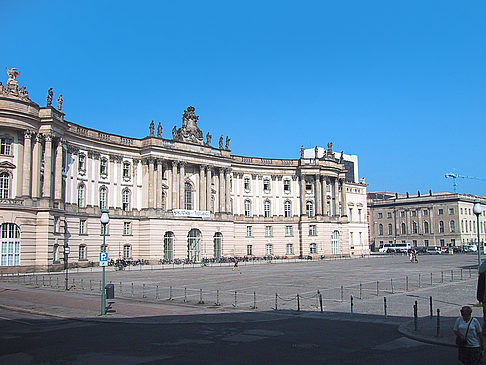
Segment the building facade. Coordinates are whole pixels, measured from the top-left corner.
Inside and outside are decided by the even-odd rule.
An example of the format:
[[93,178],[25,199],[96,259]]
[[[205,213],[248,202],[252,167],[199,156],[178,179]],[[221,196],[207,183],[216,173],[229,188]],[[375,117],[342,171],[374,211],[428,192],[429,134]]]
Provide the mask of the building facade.
[[416,247],[454,247],[477,243],[477,218],[473,211],[473,207],[477,198],[480,202],[483,211],[479,217],[479,232],[482,237],[486,231],[486,198],[478,196],[445,192],[441,193],[433,193],[431,191],[427,194],[419,194],[415,195],[384,192],[368,192],[368,215],[370,231],[370,245],[376,250],[385,243],[404,242],[409,243]]
[[332,151],[332,143],[308,157],[302,147],[300,159],[270,159],[232,155],[229,146],[230,140],[221,136],[216,147],[212,145],[209,132],[204,140],[194,108],[190,106],[183,114],[181,128],[173,127],[171,139],[162,138],[162,126],[149,125],[149,136],[142,139],[120,136],[84,127],[66,120],[62,110],[62,94],[58,100],[57,109],[52,106],[53,90],[48,91],[46,108],[31,101],[25,88],[18,85],[18,70],[7,68],[8,80],[6,86],[0,85],[0,180],[1,266],[51,265],[64,262],[64,247],[70,247],[69,262],[81,265],[98,261],[103,232],[100,220],[101,208],[109,209],[110,221],[105,232],[109,256],[156,261],[179,258],[193,261],[224,256],[320,256],[368,254],[368,228],[364,213],[366,209],[366,185],[357,181],[357,157],[339,156]]

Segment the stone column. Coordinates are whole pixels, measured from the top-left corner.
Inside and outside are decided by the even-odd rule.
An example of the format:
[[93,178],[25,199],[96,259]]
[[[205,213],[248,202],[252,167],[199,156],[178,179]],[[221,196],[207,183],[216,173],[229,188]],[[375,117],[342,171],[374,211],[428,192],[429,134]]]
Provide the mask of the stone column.
[[322,205],[323,215],[326,216],[330,213],[328,213],[327,204],[327,180],[325,176],[323,179],[322,191],[323,189],[323,200]]
[[156,208],[161,209],[162,207],[162,189],[163,169],[163,162],[161,159],[157,159],[157,164],[156,193]]
[[231,211],[231,204],[230,191],[231,193],[230,185],[231,183],[230,178],[231,170],[229,169],[225,169],[225,195],[225,212],[230,213]]
[[219,212],[223,212],[225,209],[225,202],[224,177],[224,170],[223,168],[219,168]]
[[206,209],[207,211],[211,211],[212,189],[211,188],[212,177],[212,173],[211,166],[206,166],[206,200]]
[[180,209],[184,209],[184,196],[185,188],[184,190],[185,176],[185,170],[186,162],[180,162],[179,184],[179,207]]
[[339,187],[338,178],[335,178],[334,181],[334,206],[335,216],[340,216],[339,211]]
[[344,179],[340,179],[342,188],[341,194],[342,210],[342,215],[344,216],[348,216],[348,212],[346,194],[347,196],[346,191],[345,181]]
[[206,188],[205,184],[206,182],[205,173],[205,169],[204,165],[199,165],[199,210],[205,210],[206,208],[205,195],[206,197]]
[[132,158],[132,184],[133,192],[132,196],[133,200],[133,204],[132,207],[138,210],[138,166],[139,160],[134,158],[133,160]]
[[43,188],[43,192],[42,197],[50,199],[51,197],[51,189],[52,183],[51,185],[52,173],[52,140],[53,136],[50,134],[44,134],[45,141],[44,164],[44,173]]
[[172,166],[171,173],[171,187],[170,191],[171,197],[171,208],[173,209],[177,209],[177,179],[178,181],[177,174],[177,162],[175,161],[171,161],[171,168]]
[[321,177],[318,173],[315,177],[316,179],[316,183],[315,202],[315,215],[322,215],[322,192]]
[[28,198],[31,194],[31,181],[32,163],[31,159],[32,147],[32,138],[33,132],[27,129],[24,133],[24,148],[23,171],[24,173],[22,189],[22,195]]
[[61,200],[62,198],[62,187],[63,179],[62,175],[63,163],[62,165],[63,159],[63,140],[60,138],[58,138],[58,142],[56,150],[55,169],[55,190],[54,199],[57,200]]
[[148,208],[154,208],[154,160],[153,158],[149,158],[147,162],[148,162],[148,166],[149,170],[148,172],[149,176],[148,187]]
[[300,178],[301,191],[300,196],[300,214],[301,216],[305,215],[305,195],[306,191],[305,182],[305,175],[301,173]]
[[36,133],[35,142],[33,150],[32,173],[32,198],[40,198],[40,176],[41,178],[40,171],[41,164],[42,144],[42,136],[40,133]]

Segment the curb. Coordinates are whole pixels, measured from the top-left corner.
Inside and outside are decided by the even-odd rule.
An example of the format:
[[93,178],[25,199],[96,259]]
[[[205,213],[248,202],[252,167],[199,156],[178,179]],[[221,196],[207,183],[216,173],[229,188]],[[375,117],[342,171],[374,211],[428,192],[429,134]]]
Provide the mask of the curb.
[[408,338],[421,342],[437,345],[449,347],[457,347],[457,345],[449,342],[445,342],[443,339],[441,342],[440,338],[436,338],[428,336],[420,335],[419,333],[410,331],[407,327],[409,326],[409,323],[402,323],[398,328],[398,332]]

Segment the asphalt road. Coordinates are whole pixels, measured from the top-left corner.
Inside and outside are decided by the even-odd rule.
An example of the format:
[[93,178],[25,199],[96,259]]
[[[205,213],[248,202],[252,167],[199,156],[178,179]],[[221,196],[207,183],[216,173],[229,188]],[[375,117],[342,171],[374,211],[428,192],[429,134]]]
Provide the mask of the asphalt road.
[[169,364],[412,364],[457,364],[456,349],[421,343],[402,337],[397,331],[397,325],[390,324],[310,318],[300,315],[273,316],[274,320],[244,320],[237,314],[225,323],[205,323],[139,324],[83,322],[75,320],[62,320],[0,309],[0,363],[20,365],[27,364]]

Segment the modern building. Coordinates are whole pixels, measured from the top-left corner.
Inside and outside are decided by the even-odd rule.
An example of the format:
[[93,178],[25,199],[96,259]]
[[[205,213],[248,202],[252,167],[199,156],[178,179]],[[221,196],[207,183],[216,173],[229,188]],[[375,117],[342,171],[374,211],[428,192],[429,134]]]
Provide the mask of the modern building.
[[473,207],[477,198],[480,202],[482,209],[479,228],[481,237],[486,233],[486,199],[479,196],[446,192],[436,193],[430,193],[413,195],[384,192],[368,192],[368,214],[370,233],[370,240],[371,248],[376,250],[385,243],[404,242],[409,243],[416,247],[448,247],[461,246],[477,242],[477,218],[473,212]]
[[[196,261],[224,256],[322,256],[368,254],[368,228],[366,218],[366,183],[357,181],[357,157],[333,153],[331,142],[326,149],[313,149],[314,154],[302,148],[299,159],[274,159],[232,155],[229,147],[229,138],[220,137],[217,146],[213,146],[210,133],[204,139],[194,107],[189,106],[182,116],[182,126],[173,128],[170,138],[163,138],[161,125],[150,124],[148,136],[142,139],[121,136],[87,128],[67,120],[62,110],[62,94],[55,109],[52,105],[53,93],[49,90],[45,108],[31,101],[25,88],[18,85],[16,69],[7,69],[8,79],[6,86],[0,85],[0,180],[1,266],[55,265],[68,258],[70,263],[81,265],[97,262],[104,232],[110,257],[140,259],[156,262],[178,258]],[[109,209],[110,220],[105,233],[100,222],[102,208]],[[64,254],[64,247],[69,247],[70,254]]]

